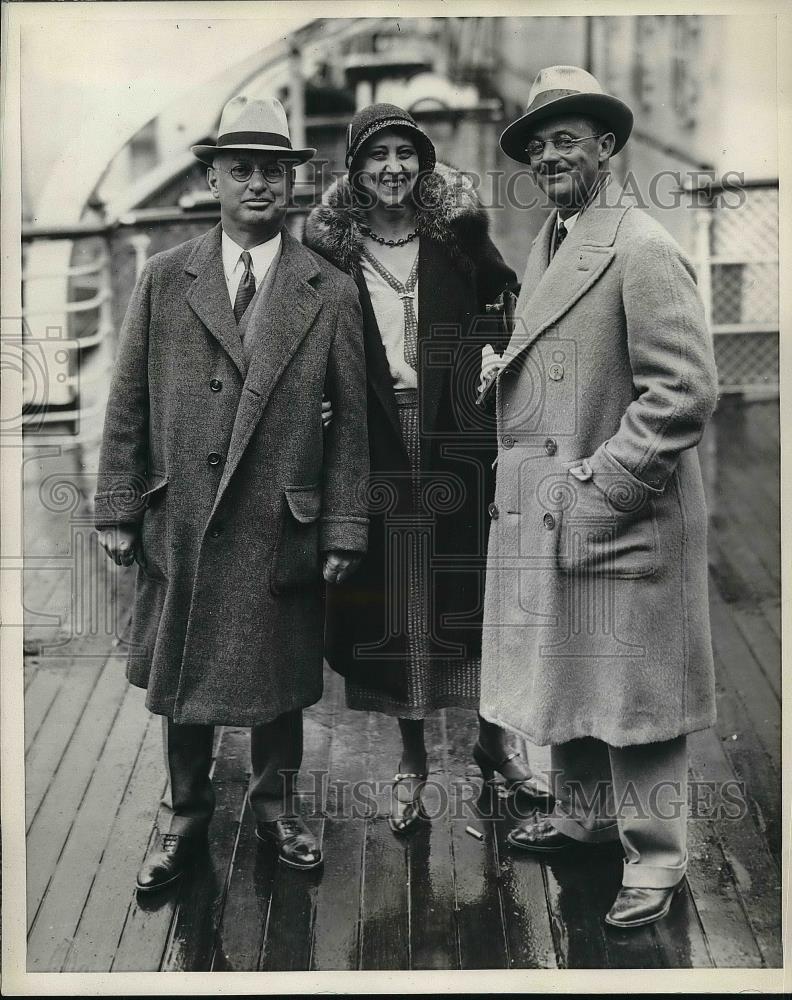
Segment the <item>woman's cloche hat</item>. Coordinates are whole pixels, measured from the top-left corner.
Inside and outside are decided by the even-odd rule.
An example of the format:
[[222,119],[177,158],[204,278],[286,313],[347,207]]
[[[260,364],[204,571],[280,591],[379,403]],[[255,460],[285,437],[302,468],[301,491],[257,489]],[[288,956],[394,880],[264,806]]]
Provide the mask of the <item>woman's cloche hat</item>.
[[523,163],[530,162],[525,147],[533,129],[542,121],[552,117],[577,114],[592,117],[602,122],[615,136],[614,154],[619,152],[627,142],[633,126],[633,113],[626,104],[605,92],[594,76],[579,67],[559,65],[540,70],[530,90],[526,113],[507,128],[500,137],[500,146],[509,157]]
[[278,152],[284,154],[284,158],[302,163],[311,159],[317,153],[315,148],[293,149],[291,142],[287,117],[282,104],[275,98],[253,99],[240,94],[227,102],[222,111],[216,144],[194,144],[190,150],[203,163],[212,166],[214,157],[218,152],[239,150],[265,152]]
[[409,113],[396,105],[385,103],[377,103],[359,110],[352,119],[347,129],[346,157],[345,161],[348,169],[352,173],[353,164],[364,143],[378,132],[390,128],[396,128],[409,132],[415,144],[418,155],[420,170],[430,172],[434,169],[436,161],[435,148],[428,136],[417,124]]

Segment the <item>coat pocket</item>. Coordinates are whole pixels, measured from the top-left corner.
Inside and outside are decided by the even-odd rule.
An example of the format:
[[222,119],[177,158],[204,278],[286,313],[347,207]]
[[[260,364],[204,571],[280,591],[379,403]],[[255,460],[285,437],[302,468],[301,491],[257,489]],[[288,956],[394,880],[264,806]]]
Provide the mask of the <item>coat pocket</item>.
[[285,487],[282,509],[270,573],[270,589],[275,594],[281,594],[300,587],[321,582],[319,543],[319,522],[322,496],[319,485]]
[[656,572],[658,544],[656,518],[652,493],[611,457],[601,455],[590,478],[581,482],[569,473],[566,482],[566,500],[560,513],[557,559],[560,570],[571,574],[587,572],[614,577],[632,578],[650,576]]
[[143,572],[152,579],[167,580],[168,553],[167,524],[167,490],[169,479],[163,475],[155,473],[149,477],[149,487],[141,498],[145,506],[138,547],[138,563]]

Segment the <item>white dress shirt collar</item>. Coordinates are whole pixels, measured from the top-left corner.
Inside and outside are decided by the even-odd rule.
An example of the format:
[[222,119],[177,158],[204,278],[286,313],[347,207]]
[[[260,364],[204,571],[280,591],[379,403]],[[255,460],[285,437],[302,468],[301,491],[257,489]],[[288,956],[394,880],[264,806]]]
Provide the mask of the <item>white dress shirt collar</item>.
[[556,225],[556,234],[558,231],[559,224],[562,222],[568,234],[571,231],[580,216],[580,210],[573,215],[565,219],[561,219],[560,215],[557,216]]
[[[222,252],[223,268],[230,292],[232,284],[237,287],[244,271],[244,266],[240,259],[244,249],[229,237],[223,229],[222,236]],[[280,249],[282,240],[281,232],[278,232],[274,238],[249,249],[252,261],[252,269],[258,286],[266,275],[272,262]]]

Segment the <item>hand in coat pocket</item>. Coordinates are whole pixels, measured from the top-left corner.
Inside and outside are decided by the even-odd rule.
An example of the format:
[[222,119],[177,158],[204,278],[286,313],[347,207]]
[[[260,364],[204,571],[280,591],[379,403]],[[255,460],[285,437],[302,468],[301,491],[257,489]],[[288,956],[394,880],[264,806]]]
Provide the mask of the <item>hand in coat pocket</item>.
[[308,585],[321,583],[322,577],[319,548],[319,521],[322,497],[321,488],[317,485],[285,487],[283,508],[273,555],[270,576],[270,589],[276,595]]
[[570,464],[567,477],[565,500],[560,516],[560,528],[558,534],[558,565],[563,572],[572,573],[584,571],[616,577],[639,577],[653,574],[656,568],[657,546],[657,528],[651,492],[603,449],[599,449],[596,455]]
[[167,521],[167,495],[168,479],[155,474],[152,478],[152,484],[149,489],[142,497],[145,504],[145,510],[135,557],[144,573],[153,579],[162,580],[167,579],[168,554],[167,549],[168,540]]

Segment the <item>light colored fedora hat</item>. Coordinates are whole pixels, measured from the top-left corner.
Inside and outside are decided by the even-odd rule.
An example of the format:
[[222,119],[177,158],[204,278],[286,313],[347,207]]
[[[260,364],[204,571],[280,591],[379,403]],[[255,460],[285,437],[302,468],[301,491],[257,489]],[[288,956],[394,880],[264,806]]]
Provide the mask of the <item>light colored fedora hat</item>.
[[300,162],[306,162],[316,154],[316,148],[293,149],[291,143],[287,118],[282,104],[275,98],[251,99],[244,95],[240,95],[227,102],[222,111],[216,144],[195,144],[190,149],[201,162],[211,166],[215,155],[220,151],[237,150],[275,152],[283,153],[286,158]]
[[530,90],[526,114],[511,124],[501,135],[500,144],[505,154],[520,162],[529,162],[525,147],[532,130],[538,123],[551,117],[579,114],[593,117],[602,122],[616,136],[614,154],[622,149],[630,135],[633,124],[633,114],[629,107],[617,98],[605,93],[594,76],[579,67],[559,65],[540,70]]

